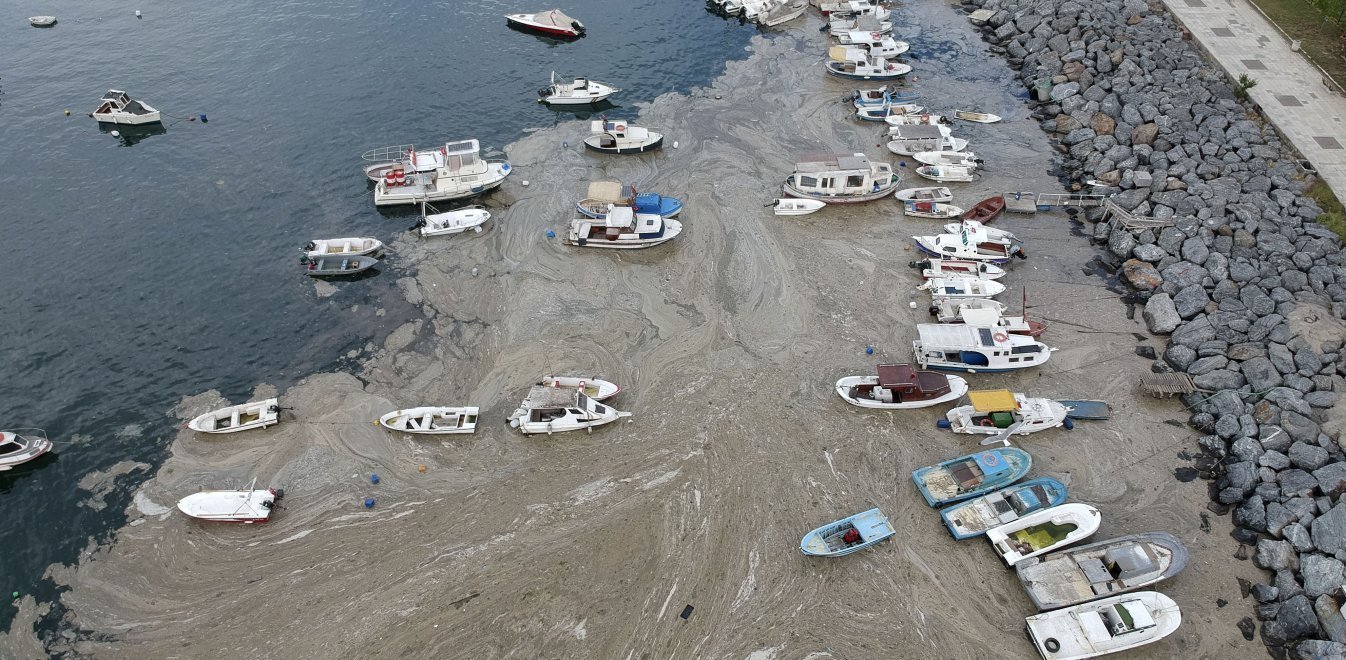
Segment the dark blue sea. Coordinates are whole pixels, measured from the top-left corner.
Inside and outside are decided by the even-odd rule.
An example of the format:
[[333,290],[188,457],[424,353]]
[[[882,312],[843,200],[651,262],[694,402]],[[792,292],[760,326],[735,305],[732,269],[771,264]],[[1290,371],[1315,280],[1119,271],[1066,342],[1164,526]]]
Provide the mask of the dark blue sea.
[[[312,372],[343,368],[343,356],[368,345],[416,314],[393,285],[401,270],[394,254],[375,276],[338,284],[337,294],[320,298],[298,263],[299,247],[312,238],[369,235],[388,241],[411,224],[406,215],[375,211],[358,155],[377,146],[478,138],[486,153],[498,152],[526,130],[576,118],[536,104],[536,92],[552,73],[585,75],[623,87],[611,116],[634,116],[634,104],[707,83],[739,57],[756,28],[710,14],[700,0],[568,0],[563,10],[587,24],[588,37],[563,43],[507,29],[503,14],[549,9],[515,2],[197,1],[171,2],[43,0],[0,5],[0,362],[0,428],[40,426],[58,443],[54,456],[0,476],[0,590],[52,600],[56,588],[41,576],[52,563],[72,563],[91,540],[110,542],[134,491],[160,464],[177,429],[167,412],[185,396],[213,389],[240,403],[259,382],[285,386]],[[122,89],[166,114],[158,129],[102,128],[86,115],[108,88]],[[110,479],[113,489],[96,494],[78,486],[83,478],[132,461],[149,465]],[[26,16],[54,14],[60,22],[51,29],[31,28]],[[16,608],[1,607],[0,629],[7,628]]]

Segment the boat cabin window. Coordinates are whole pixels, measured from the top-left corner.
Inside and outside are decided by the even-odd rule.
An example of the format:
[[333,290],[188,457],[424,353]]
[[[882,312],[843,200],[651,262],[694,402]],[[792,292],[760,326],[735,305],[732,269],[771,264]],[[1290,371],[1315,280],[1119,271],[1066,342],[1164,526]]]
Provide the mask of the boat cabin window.
[[1036,344],[1031,345],[1011,347],[1011,353],[1016,354],[1031,354],[1040,352],[1040,346]]
[[537,408],[530,411],[530,421],[535,422],[549,422],[553,420],[564,416],[567,410],[560,408]]
[[846,182],[846,187],[860,187],[864,185],[864,177],[861,175],[853,175],[847,177]]
[[819,184],[817,178],[809,176],[800,175],[798,178],[799,184],[802,187],[815,187]]
[[583,416],[583,412],[577,409],[571,408],[566,410],[568,413],[578,416]]
[[15,442],[9,441],[0,442],[0,456],[6,455],[20,451],[24,449],[24,447]]
[[604,414],[608,411],[603,405],[595,403],[594,407],[594,411],[599,414]]

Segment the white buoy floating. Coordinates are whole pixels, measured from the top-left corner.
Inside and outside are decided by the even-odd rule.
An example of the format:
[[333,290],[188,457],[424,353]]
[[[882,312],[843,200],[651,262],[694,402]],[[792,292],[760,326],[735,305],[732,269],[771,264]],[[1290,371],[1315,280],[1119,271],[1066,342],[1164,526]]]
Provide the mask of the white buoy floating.
[[135,12],[135,16],[140,19],[142,15],[140,10],[136,10]]
[[526,187],[529,186],[529,182],[528,180],[524,180],[520,183],[522,183],[522,186]]
[[914,309],[918,307],[917,302],[913,301],[912,300],[909,304],[910,308]]
[[114,130],[109,133],[113,137],[120,137],[120,135],[119,131]]
[[673,144],[673,148],[676,149],[680,146],[679,145],[678,141],[674,141]]

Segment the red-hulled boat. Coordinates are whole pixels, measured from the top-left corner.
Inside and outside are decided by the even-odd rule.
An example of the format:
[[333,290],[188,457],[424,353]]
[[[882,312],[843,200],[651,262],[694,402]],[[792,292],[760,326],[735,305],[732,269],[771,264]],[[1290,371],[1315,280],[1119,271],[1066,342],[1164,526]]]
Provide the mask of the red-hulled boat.
[[1002,196],[997,195],[983,200],[979,202],[961,216],[962,220],[975,220],[984,224],[988,223],[1000,214],[1005,209],[1005,201]]
[[507,22],[512,26],[555,36],[574,38],[584,36],[585,28],[582,23],[566,15],[558,9],[554,9],[532,14],[514,14],[506,15]]

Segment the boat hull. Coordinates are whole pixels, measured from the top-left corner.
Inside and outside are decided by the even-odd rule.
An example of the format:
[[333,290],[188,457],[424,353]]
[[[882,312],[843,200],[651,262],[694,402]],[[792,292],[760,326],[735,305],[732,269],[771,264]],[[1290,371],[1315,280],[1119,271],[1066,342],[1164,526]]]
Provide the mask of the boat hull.
[[807,192],[795,187],[788,179],[783,187],[786,194],[793,197],[823,201],[827,204],[840,204],[863,203],[877,200],[891,195],[896,185],[895,182],[879,190],[861,194],[849,195],[832,195]]
[[273,398],[226,407],[197,416],[188,423],[188,428],[198,432],[219,434],[232,433],[258,428],[262,428],[279,423],[278,399]]
[[661,148],[663,143],[663,137],[662,135],[651,141],[643,144],[631,146],[609,147],[602,147],[590,140],[596,140],[599,136],[592,136],[584,140],[585,147],[590,150],[601,153],[625,155],[643,153],[656,150]]
[[[889,520],[876,508],[833,522],[815,529],[806,534],[801,541],[800,551],[807,556],[828,557],[838,557],[848,555],[872,546],[893,536],[896,533]],[[858,532],[860,539],[854,542],[846,543],[838,538],[851,528]]]
[[[7,471],[21,465],[37,459],[49,452],[53,446],[50,440],[45,437],[45,433],[41,436],[32,435],[28,436],[21,435],[17,431],[0,431],[0,444],[11,446],[10,442],[23,448],[0,455],[0,472]],[[28,429],[39,431],[38,429]]]
[[526,15],[506,15],[507,24],[516,28],[562,38],[577,39],[585,34],[584,29],[566,28],[535,23],[524,17]]
[[[1012,484],[1025,476],[1031,468],[1033,458],[1026,452],[1018,448],[1006,447],[960,457],[913,471],[912,478],[922,496],[930,507],[937,507],[981,496]],[[954,478],[949,474],[949,467],[961,462],[975,459],[979,460],[988,455],[994,455],[996,461],[1003,461],[1008,465],[1005,469],[988,477],[974,488],[964,488],[950,481]]]
[[[1188,549],[1174,536],[1166,532],[1150,532],[1130,535],[1066,549],[1026,560],[1015,566],[1018,577],[1030,598],[1040,612],[1081,604],[1097,598],[1122,594],[1139,590],[1175,576],[1185,568],[1189,558]],[[1141,580],[1122,580],[1107,572],[1108,581],[1094,589],[1090,574],[1080,562],[1092,557],[1097,563],[1109,550],[1146,545],[1144,552],[1148,559],[1155,559],[1154,571]]]
[[512,171],[508,162],[490,162],[488,170],[484,175],[485,181],[472,182],[474,185],[429,189],[422,185],[388,186],[384,181],[376,184],[374,195],[375,206],[389,206],[464,199],[483,194],[500,186]]
[[602,402],[618,394],[622,390],[619,386],[609,381],[581,376],[559,376],[549,375],[544,377],[540,384],[545,386],[554,387],[582,388],[585,395],[592,400]]
[[838,380],[835,387],[837,394],[848,403],[862,408],[895,410],[900,409],[912,409],[929,407],[958,400],[967,393],[969,386],[966,380],[957,376],[948,376],[950,392],[939,397],[924,400],[889,403],[885,403],[862,397],[853,396],[851,392],[857,385],[878,385],[878,376],[849,376]]
[[[1008,567],[1012,567],[1022,561],[1064,548],[1087,538],[1096,532],[1101,523],[1101,513],[1094,507],[1080,503],[1066,503],[1025,515],[1010,523],[992,528],[986,532],[986,536],[994,551]],[[1059,534],[1046,532],[1043,528],[1049,525],[1060,530]],[[1025,537],[1013,536],[1031,529],[1032,533]],[[1064,529],[1069,524],[1073,529]]]
[[839,70],[829,65],[824,67],[829,74],[840,78],[856,80],[894,80],[908,74],[911,70],[909,67],[897,68],[891,71],[887,71],[880,73],[870,73],[848,72]]
[[144,114],[100,113],[93,113],[93,118],[100,123],[114,124],[119,125],[143,125],[148,124],[161,123],[161,117],[158,111],[150,113]]
[[907,202],[912,201],[916,202],[949,203],[953,201],[953,196],[950,190],[946,187],[924,187],[899,190],[893,196],[900,201]]
[[[1176,631],[1181,626],[1181,610],[1172,599],[1157,591],[1130,593],[1081,604],[1073,607],[1026,617],[1026,630],[1031,641],[1045,660],[1077,660],[1115,653],[1143,646],[1160,640]],[[1154,626],[1124,633],[1120,642],[1113,638],[1100,640],[1081,629],[1081,616],[1090,612],[1098,612],[1129,603],[1137,604],[1145,608]]]
[[[1025,414],[1019,411],[1013,413],[1013,423],[1023,422],[1021,426],[1015,431],[1015,435],[1025,435],[1057,427],[1063,425],[1067,416],[1067,409],[1057,401],[1039,398],[1026,399],[1030,403],[1033,414]],[[988,417],[981,418],[978,422],[973,406],[959,406],[947,412],[946,418],[950,423],[951,430],[956,433],[995,435],[1001,433],[1004,429],[996,424]]]
[[199,520],[216,522],[253,523],[268,521],[272,511],[272,507],[279,496],[274,490],[253,490],[251,491],[205,491],[188,496],[177,502],[177,507],[182,513]]
[[664,229],[657,238],[637,238],[609,240],[605,238],[590,238],[577,236],[573,227],[570,232],[564,240],[565,244],[581,247],[611,249],[639,249],[653,247],[670,241],[681,233],[682,225],[678,221],[670,219],[663,219]]
[[[442,435],[447,434],[471,434],[475,432],[480,409],[476,407],[419,407],[389,412],[380,417],[379,424],[385,428],[406,433]],[[447,417],[459,417],[458,425],[450,426],[436,426],[436,417]]]

